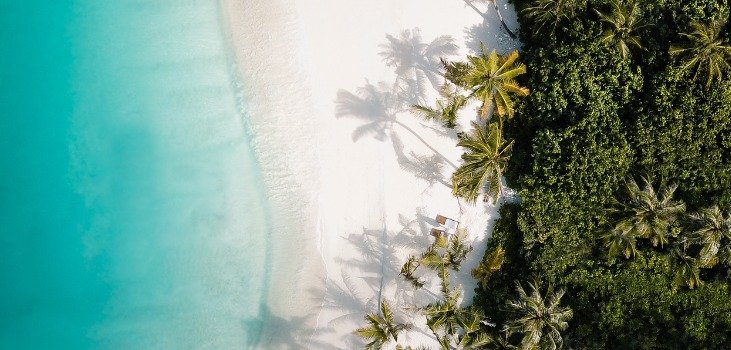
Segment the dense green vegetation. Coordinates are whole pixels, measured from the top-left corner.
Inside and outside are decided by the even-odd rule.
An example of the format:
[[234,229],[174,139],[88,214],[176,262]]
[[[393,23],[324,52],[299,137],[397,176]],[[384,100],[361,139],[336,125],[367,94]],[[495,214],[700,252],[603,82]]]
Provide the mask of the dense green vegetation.
[[[519,191],[522,202],[503,206],[486,254],[486,263],[498,248],[502,250],[503,268],[489,273],[489,282],[481,284],[474,302],[498,325],[512,325],[516,312],[507,306],[516,299],[516,281],[536,280],[538,290],[554,289],[566,291],[562,302],[574,312],[567,328],[560,333],[564,349],[731,349],[731,113],[731,81],[729,74],[731,25],[725,25],[730,10],[725,0],[596,1],[588,0],[515,0],[521,24],[522,60],[528,72],[516,78],[518,83],[531,89],[530,95],[515,101],[515,117],[504,120],[504,138],[513,145],[506,177],[509,185]],[[522,335],[508,338],[515,346],[524,341]]]

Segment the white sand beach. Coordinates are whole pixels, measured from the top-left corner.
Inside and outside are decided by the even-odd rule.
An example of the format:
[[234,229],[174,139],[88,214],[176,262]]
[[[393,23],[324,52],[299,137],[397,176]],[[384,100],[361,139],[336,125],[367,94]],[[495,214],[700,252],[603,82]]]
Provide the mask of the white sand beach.
[[[408,110],[415,103],[433,104],[442,79],[439,73],[439,58],[461,59],[465,54],[479,50],[479,41],[503,54],[520,46],[501,27],[492,4],[459,0],[287,1],[222,0],[222,5],[230,30],[244,94],[243,100],[250,101],[243,109],[254,135],[254,146],[260,158],[272,205],[274,254],[265,332],[259,342],[262,349],[360,349],[364,343],[351,332],[364,324],[363,315],[376,310],[379,296],[397,305],[425,305],[438,297],[436,281],[428,289],[416,292],[399,278],[398,271],[409,255],[425,250],[433,239],[429,234],[438,213],[454,219],[467,229],[474,249],[453,281],[462,285],[464,292],[463,304],[471,303],[476,284],[468,272],[480,262],[498,207],[482,202],[470,206],[451,195],[450,175],[459,163],[462,150],[456,147],[456,133],[435,123],[423,121]],[[399,310],[396,317],[414,323],[416,327],[398,340],[404,345],[436,345],[434,338],[424,324],[424,316]],[[503,0],[497,2],[509,27],[517,32],[516,14]],[[475,117],[474,108],[465,110],[457,130],[466,130]]]

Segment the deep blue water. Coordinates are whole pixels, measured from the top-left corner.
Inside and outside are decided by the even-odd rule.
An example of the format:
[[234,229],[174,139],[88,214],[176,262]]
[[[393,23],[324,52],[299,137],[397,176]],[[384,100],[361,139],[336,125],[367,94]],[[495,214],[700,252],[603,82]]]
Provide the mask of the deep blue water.
[[260,305],[265,304],[269,264],[267,248],[270,226],[264,187],[246,126],[244,101],[237,99],[237,79],[232,75],[225,34],[215,0],[104,0],[0,0],[0,232],[0,349],[198,349],[245,348],[258,340]]

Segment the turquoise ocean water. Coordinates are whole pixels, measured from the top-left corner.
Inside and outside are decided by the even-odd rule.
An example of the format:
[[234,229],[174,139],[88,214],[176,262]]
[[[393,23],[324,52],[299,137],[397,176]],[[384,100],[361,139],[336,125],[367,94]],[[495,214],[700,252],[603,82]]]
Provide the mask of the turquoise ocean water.
[[265,190],[246,126],[245,105],[238,97],[239,84],[233,74],[217,0],[0,0],[0,251],[0,349],[209,349],[246,348],[256,342],[262,322],[259,313],[266,298],[269,265],[268,238],[270,227]]

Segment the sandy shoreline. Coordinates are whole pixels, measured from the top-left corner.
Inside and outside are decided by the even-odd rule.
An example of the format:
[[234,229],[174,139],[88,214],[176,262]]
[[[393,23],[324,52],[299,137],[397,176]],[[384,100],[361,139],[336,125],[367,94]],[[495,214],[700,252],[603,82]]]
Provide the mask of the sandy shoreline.
[[237,70],[244,86],[240,86],[243,113],[248,119],[253,138],[253,146],[259,156],[271,206],[272,223],[271,249],[272,267],[267,309],[261,310],[261,317],[267,320],[264,333],[258,336],[262,348],[304,348],[315,322],[324,291],[322,287],[325,274],[314,236],[318,218],[316,191],[319,186],[320,173],[316,152],[301,152],[303,144],[308,145],[317,133],[316,125],[298,117],[310,110],[311,98],[300,84],[307,80],[306,72],[302,71],[290,42],[295,36],[296,16],[288,7],[275,1],[262,4],[255,1],[221,0],[222,14],[227,25],[237,65],[231,68]]
[[[362,315],[375,309],[379,296],[403,305],[424,305],[435,298],[429,293],[415,293],[398,278],[398,270],[408,255],[427,248],[436,213],[452,217],[468,228],[474,250],[453,281],[463,284],[467,304],[471,301],[476,284],[468,274],[482,256],[492,222],[497,216],[496,207],[479,203],[471,207],[452,198],[449,178],[460,158],[455,132],[418,119],[407,110],[409,105],[420,102],[432,103],[441,80],[437,70],[439,56],[457,58],[479,47],[479,40],[503,53],[519,45],[500,30],[492,5],[468,6],[462,1],[417,0],[399,1],[379,0],[370,2],[313,0],[308,2],[221,0],[222,11],[227,20],[240,75],[245,83],[243,100],[252,102],[243,111],[249,118],[255,148],[260,157],[273,208],[273,267],[267,316],[269,322],[259,344],[265,349],[334,349],[362,347],[362,342],[350,333],[363,324]],[[398,317],[413,318],[418,326],[402,338],[408,344],[433,344],[433,338],[423,327],[423,317],[399,312]],[[503,16],[515,29],[515,14],[501,3]],[[474,115],[468,111],[459,123],[467,126]]]

